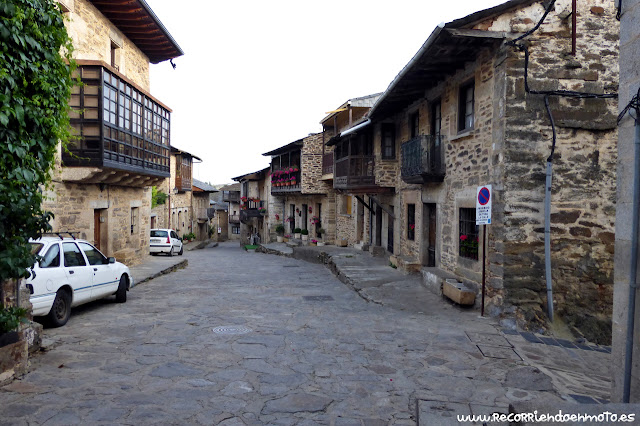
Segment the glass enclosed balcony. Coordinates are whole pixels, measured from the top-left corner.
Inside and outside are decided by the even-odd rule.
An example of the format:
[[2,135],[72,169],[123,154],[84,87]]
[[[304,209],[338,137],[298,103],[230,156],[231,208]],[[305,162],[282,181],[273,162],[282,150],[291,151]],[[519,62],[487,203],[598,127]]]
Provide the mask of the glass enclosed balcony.
[[74,133],[67,151],[63,149],[62,160],[66,167],[96,167],[128,172],[130,174],[162,178],[170,176],[170,110],[120,74],[101,63],[80,64],[77,71],[82,84],[74,87],[70,101],[70,118]]

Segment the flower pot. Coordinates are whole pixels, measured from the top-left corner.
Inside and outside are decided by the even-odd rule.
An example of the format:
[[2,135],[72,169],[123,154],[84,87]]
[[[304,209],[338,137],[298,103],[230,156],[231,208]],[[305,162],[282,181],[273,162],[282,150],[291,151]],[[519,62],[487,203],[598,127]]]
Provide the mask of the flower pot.
[[301,233],[294,233],[294,238],[296,239],[300,239],[301,237]]
[[283,242],[288,242],[289,240],[289,238],[285,237],[283,237]]
[[318,241],[317,246],[325,246],[325,243],[323,242],[319,242]]
[[317,243],[310,242],[309,245],[312,246],[317,246]]
[[9,332],[1,334],[0,335],[0,347],[2,347],[15,343],[19,341],[19,333],[16,331],[12,331],[14,332]]
[[281,236],[277,236],[277,241],[278,243],[282,243],[284,239],[285,238]]
[[309,236],[307,235],[302,234],[301,237],[302,241],[307,241]]

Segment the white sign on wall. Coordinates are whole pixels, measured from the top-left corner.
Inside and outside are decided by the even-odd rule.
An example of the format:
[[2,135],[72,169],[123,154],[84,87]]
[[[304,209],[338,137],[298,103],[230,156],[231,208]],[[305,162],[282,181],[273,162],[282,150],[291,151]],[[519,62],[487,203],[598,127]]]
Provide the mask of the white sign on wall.
[[477,187],[476,208],[476,225],[486,225],[491,224],[492,196],[492,190],[491,185],[486,185]]

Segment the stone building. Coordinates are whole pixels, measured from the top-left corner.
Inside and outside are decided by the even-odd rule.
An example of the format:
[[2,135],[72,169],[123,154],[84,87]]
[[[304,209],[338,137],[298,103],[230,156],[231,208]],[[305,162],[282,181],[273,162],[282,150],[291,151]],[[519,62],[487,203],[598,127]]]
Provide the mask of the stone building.
[[192,210],[195,224],[193,232],[196,236],[196,240],[201,241],[208,240],[213,233],[212,225],[215,212],[215,209],[210,207],[210,195],[219,191],[205,182],[203,182],[193,178],[192,189]]
[[[353,163],[349,160],[345,160],[352,138],[349,134],[356,135],[352,132],[365,122],[367,113],[381,95],[381,93],[349,99],[321,120],[321,124],[323,128],[322,165],[322,175],[321,179],[329,185],[331,189],[327,192],[328,204],[335,212],[328,217],[332,218],[326,226],[328,241],[335,240],[337,244],[346,244],[351,245],[365,241],[365,229],[369,226],[366,213],[367,209],[361,196],[364,190],[371,189],[364,180],[355,180],[348,177],[352,175],[361,174],[360,170],[372,165],[366,153],[353,152]],[[354,151],[359,146],[353,138]]]
[[240,225],[239,241],[241,246],[250,244],[252,245],[268,241],[269,229],[269,221],[264,219],[267,215],[267,201],[270,195],[270,178],[269,167],[264,169],[233,178],[233,180],[240,184],[240,209],[239,213]]
[[64,150],[60,149],[59,161],[53,174],[53,186],[43,207],[56,215],[52,223],[53,231],[72,231],[93,243],[105,254],[129,265],[140,263],[148,253],[151,201],[151,186],[161,184],[170,175],[170,109],[150,94],[149,66],[182,55],[182,51],[147,4],[140,0],[114,3],[106,0],[66,0],[59,2],[68,18],[66,25],[74,46],[73,55],[79,65],[77,75],[83,84],[74,88],[71,99],[71,121],[76,137]]
[[151,222],[155,223],[157,228],[165,228],[174,229],[180,237],[193,232],[195,235],[197,228],[197,218],[194,210],[193,187],[193,169],[194,161],[202,161],[199,157],[175,147],[171,147],[170,162],[170,176],[156,186],[157,190],[168,195],[166,203],[155,207],[152,212]]
[[[619,123],[616,220],[614,305],[613,310],[613,332],[612,365],[613,377],[612,402],[640,403],[640,370],[638,362],[640,358],[640,304],[637,291],[634,298],[635,302],[634,322],[632,338],[628,339],[627,333],[630,328],[629,318],[630,284],[638,284],[638,277],[631,272],[635,269],[632,260],[632,248],[638,249],[637,239],[632,238],[632,228],[633,220],[640,221],[640,212],[633,204],[633,195],[637,194],[639,181],[634,160],[640,140],[640,123],[632,117],[640,117],[638,106],[640,102],[640,76],[637,72],[640,67],[640,29],[637,24],[640,20],[640,0],[625,0],[622,4],[620,24],[620,82],[619,109],[622,113],[635,97],[636,108],[624,114]],[[624,365],[630,354],[628,368]],[[625,376],[628,388],[625,393]],[[636,252],[636,266],[639,259]],[[627,349],[632,350],[627,355]],[[630,342],[633,346],[627,347]]]
[[[227,214],[228,214],[227,229],[228,240],[240,240],[240,197],[241,187],[240,183],[236,183],[224,186],[218,190],[223,193],[222,201],[228,203]],[[220,221],[221,227],[224,222]]]
[[[295,228],[307,230],[311,239],[331,241],[335,240],[335,196],[331,187],[328,182],[322,179],[322,162],[323,134],[319,133],[310,135],[304,138],[263,154],[271,157],[270,178],[270,196],[268,204],[269,239],[275,241],[276,234],[275,229],[277,224],[282,224],[285,228],[285,233],[292,234]],[[325,230],[325,235],[318,233],[319,228]]]
[[[553,178],[550,225],[553,295],[556,317],[593,342],[608,343],[611,325],[616,146],[616,101],[614,97],[588,98],[566,95],[575,92],[608,94],[617,92],[618,27],[613,3],[600,0],[578,2],[575,55],[572,50],[571,0],[556,1],[540,28],[525,37],[529,57],[508,42],[535,27],[546,10],[542,1],[514,0],[437,27],[369,112],[367,119],[332,141],[336,146],[334,188],[357,188],[372,217],[363,225],[369,243],[395,256],[391,259],[407,270],[419,270],[438,287],[444,278],[453,277],[478,290],[482,282],[482,259],[486,256],[486,306],[488,314],[504,316],[504,325],[539,330],[547,325],[545,270],[545,161],[553,153]],[[492,184],[493,224],[476,227],[476,205],[477,187]],[[552,153],[553,132],[545,106],[545,96],[534,91],[546,91],[558,138]],[[351,167],[342,181],[337,181],[340,160]],[[486,253],[481,247],[486,232]]]

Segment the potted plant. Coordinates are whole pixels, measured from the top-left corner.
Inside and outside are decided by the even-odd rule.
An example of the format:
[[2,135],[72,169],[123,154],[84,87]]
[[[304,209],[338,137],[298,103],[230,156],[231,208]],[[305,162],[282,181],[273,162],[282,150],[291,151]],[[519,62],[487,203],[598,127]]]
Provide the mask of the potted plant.
[[283,242],[288,242],[291,237],[291,235],[289,234],[287,234],[283,236]]
[[282,242],[284,241],[284,237],[283,236],[285,228],[284,227],[282,224],[278,224],[275,228],[275,231],[277,235],[277,242]]
[[294,238],[299,239],[301,238],[301,229],[299,228],[295,228],[294,231]]
[[312,246],[316,246],[318,244],[318,240],[314,239],[313,238],[310,242],[311,247]]
[[308,239],[308,233],[309,233],[307,229],[302,229],[301,231],[301,235],[302,241],[307,241]]
[[[318,228],[316,231],[317,234],[319,239],[322,239],[326,231],[322,228]],[[323,246],[326,244],[322,241],[318,241],[317,245],[319,246]]]
[[9,307],[7,308],[0,308],[0,347],[15,343],[19,341],[19,335],[17,330],[20,324],[28,322],[27,317],[28,312],[25,308],[17,307]]

